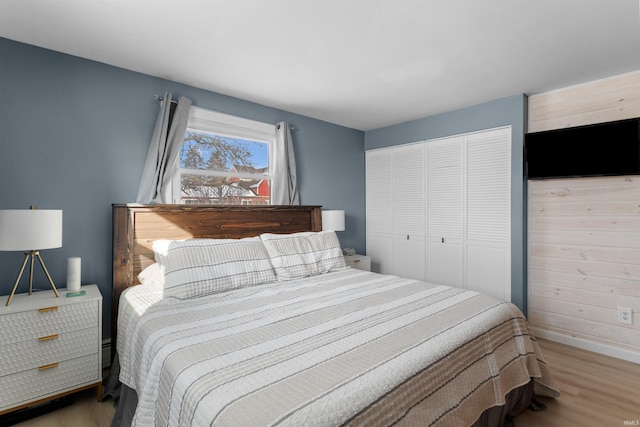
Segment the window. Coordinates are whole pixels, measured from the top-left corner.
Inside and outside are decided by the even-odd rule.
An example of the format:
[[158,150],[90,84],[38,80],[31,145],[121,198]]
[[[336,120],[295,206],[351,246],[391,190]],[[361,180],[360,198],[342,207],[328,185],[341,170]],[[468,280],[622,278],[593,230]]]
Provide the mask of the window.
[[185,138],[179,155],[177,172],[172,181],[172,198],[174,203],[195,204],[234,204],[243,205],[270,204],[271,183],[270,166],[270,152],[275,139],[275,125],[268,124],[219,113],[196,107],[191,107]]

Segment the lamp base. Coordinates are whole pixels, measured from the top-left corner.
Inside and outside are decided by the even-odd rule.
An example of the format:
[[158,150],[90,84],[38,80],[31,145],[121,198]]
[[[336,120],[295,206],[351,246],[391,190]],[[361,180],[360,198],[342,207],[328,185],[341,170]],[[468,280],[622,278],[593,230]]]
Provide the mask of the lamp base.
[[38,259],[54,292],[55,296],[59,298],[59,293],[53,282],[53,281],[48,271],[40,254],[38,250],[33,250],[24,253],[25,256],[20,270],[11,292],[7,301],[6,306],[9,306],[11,303],[15,293],[28,261],[30,260],[29,291],[29,295],[33,294],[32,293],[33,276],[34,268],[34,258]]

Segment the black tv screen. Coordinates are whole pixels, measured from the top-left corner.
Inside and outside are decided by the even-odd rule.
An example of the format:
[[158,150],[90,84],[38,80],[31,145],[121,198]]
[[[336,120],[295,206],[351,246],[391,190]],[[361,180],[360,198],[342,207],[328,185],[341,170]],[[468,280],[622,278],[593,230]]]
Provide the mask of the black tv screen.
[[525,157],[524,174],[529,179],[560,178],[619,175],[640,175],[640,118],[540,132],[525,134]]

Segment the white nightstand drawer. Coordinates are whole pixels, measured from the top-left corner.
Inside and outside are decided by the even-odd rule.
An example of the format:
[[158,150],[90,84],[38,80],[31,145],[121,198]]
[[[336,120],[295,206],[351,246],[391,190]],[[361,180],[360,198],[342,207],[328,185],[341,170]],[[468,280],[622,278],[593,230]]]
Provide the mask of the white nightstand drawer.
[[94,387],[101,391],[102,359],[101,333],[102,329],[102,296],[97,285],[82,285],[83,294],[69,298],[65,289],[59,289],[60,296],[56,297],[52,290],[35,292],[31,295],[25,294],[16,294],[11,304],[6,306],[7,296],[0,296],[0,415],[15,411],[33,404],[38,404],[77,390]]
[[347,266],[358,269],[367,271],[371,271],[371,258],[368,256],[356,254],[357,255],[349,255],[344,257]]
[[0,411],[31,401],[45,398],[50,395],[62,392],[101,381],[99,359],[96,354],[93,354],[62,362],[54,366],[33,369],[6,376],[0,377]]
[[99,330],[95,327],[91,327],[66,333],[56,334],[18,342],[11,345],[3,345],[0,349],[0,360],[4,361],[0,366],[0,377],[22,371],[95,353],[99,342]]
[[[89,327],[96,327],[100,321],[98,317],[100,301],[95,300],[73,304],[55,305],[56,301],[52,301],[52,305],[36,309],[7,314],[0,316],[0,321],[2,325],[0,329],[0,342],[8,344],[36,339],[47,336],[69,332]],[[62,295],[59,299],[65,298]]]

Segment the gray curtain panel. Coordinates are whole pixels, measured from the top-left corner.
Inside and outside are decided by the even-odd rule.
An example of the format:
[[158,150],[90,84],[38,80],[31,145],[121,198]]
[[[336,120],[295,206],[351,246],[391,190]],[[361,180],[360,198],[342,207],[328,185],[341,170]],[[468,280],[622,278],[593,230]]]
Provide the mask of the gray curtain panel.
[[297,182],[296,165],[290,126],[285,122],[279,122],[276,127],[276,135],[274,151],[273,173],[271,192],[271,204],[276,205],[300,205]]
[[171,93],[166,93],[161,101],[160,108],[150,143],[149,149],[136,199],[136,203],[171,203],[169,182],[177,165],[177,159],[183,143],[188,121],[191,104],[191,99],[184,97],[179,97],[176,106],[172,109],[172,102]]

